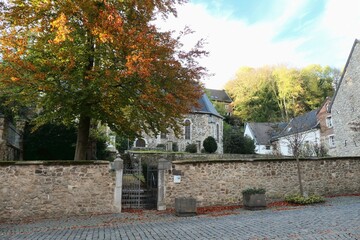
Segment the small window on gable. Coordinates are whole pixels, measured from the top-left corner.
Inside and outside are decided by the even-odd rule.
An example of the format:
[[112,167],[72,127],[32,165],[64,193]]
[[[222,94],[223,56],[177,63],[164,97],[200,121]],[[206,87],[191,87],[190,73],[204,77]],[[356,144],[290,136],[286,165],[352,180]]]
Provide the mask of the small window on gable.
[[185,124],[184,129],[185,127],[184,131],[185,139],[189,139],[187,140],[191,139],[191,124],[190,120],[186,119],[188,120],[185,120]]
[[333,126],[332,117],[330,116],[329,115],[326,119],[326,125],[328,128],[332,128]]
[[270,150],[271,148],[271,146],[270,145],[266,145],[266,150]]

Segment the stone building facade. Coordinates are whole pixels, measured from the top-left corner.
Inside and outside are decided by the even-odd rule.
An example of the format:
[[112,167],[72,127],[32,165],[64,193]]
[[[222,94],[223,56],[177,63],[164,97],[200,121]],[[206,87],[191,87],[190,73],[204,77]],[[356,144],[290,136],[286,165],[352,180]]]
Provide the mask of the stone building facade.
[[19,121],[15,124],[8,120],[5,116],[0,113],[0,161],[5,161],[22,160],[23,156],[22,157],[23,147],[23,132],[25,124],[23,121]]
[[172,130],[169,129],[168,133],[161,134],[155,137],[144,134],[142,139],[136,139],[134,143],[135,147],[155,148],[160,145],[164,145],[170,151],[176,144],[179,151],[183,152],[188,144],[196,144],[198,154],[203,149],[203,142],[208,136],[212,136],[216,141],[218,147],[216,153],[223,153],[223,118],[216,110],[206,95],[204,94],[199,101],[200,108],[194,110],[184,117],[182,124],[183,132],[181,136],[176,137]]
[[355,40],[342,75],[336,90],[331,107],[331,112],[334,128],[334,139],[335,147],[329,150],[332,156],[360,156],[360,112],[359,108],[360,104],[360,96],[359,92],[360,86],[360,40]]

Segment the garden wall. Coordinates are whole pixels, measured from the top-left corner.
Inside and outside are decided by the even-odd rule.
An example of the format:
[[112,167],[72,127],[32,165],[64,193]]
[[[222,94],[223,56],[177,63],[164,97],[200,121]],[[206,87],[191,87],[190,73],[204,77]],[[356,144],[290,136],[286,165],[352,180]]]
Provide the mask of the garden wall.
[[113,175],[109,170],[109,162],[103,161],[58,161],[56,162],[0,162],[0,221],[17,220],[29,217],[33,218],[42,217],[55,217],[59,216],[103,213],[115,212],[116,211],[113,205],[114,197],[115,180]]
[[[194,197],[197,201],[197,206],[228,205],[235,205],[242,204],[242,196],[241,191],[249,187],[261,187],[266,189],[266,195],[269,200],[283,199],[285,195],[299,193],[299,188],[296,161],[293,159],[266,159],[238,160],[234,159],[228,160],[223,159],[215,160],[191,160],[173,160],[171,170],[167,171],[165,175],[165,202],[167,207],[173,208],[176,197]],[[313,193],[323,195],[334,195],[343,194],[360,193],[360,157],[355,158],[349,157],[347,158],[333,158],[301,160],[301,169],[303,176],[303,181],[304,191],[309,194]],[[174,176],[181,176],[180,183],[174,183]]]

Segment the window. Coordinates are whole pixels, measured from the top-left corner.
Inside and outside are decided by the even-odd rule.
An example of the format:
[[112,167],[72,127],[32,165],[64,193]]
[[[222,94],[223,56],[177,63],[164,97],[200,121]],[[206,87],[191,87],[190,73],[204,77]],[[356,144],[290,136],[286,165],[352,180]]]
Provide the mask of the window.
[[265,149],[266,147],[266,150],[270,150],[271,148],[271,146],[270,145],[266,145]]
[[333,127],[332,118],[331,116],[330,116],[326,118],[326,125],[328,128],[332,128]]
[[216,141],[219,142],[219,124],[217,124],[216,127]]
[[213,120],[213,117],[214,116],[210,115],[208,117],[208,123],[211,123],[209,124],[214,123],[216,122]]
[[330,135],[329,138],[329,146],[331,147],[335,147],[335,139],[334,135]]
[[163,132],[161,132],[160,137],[162,139],[167,139],[167,134]]
[[140,138],[141,139],[137,139],[135,143],[135,147],[145,147],[146,145],[146,144],[145,140]]
[[185,135],[185,139],[191,139],[191,124],[190,120],[186,119],[188,120],[185,120],[185,132],[184,130]]
[[293,155],[293,153],[292,148],[290,144],[287,144],[287,149],[288,155]]

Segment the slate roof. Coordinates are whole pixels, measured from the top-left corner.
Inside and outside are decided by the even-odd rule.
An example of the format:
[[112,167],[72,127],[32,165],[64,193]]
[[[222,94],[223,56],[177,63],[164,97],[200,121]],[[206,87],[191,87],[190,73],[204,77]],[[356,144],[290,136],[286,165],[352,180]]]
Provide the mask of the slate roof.
[[283,129],[287,124],[282,122],[278,123],[260,123],[250,122],[252,123],[247,123],[258,145],[268,145],[273,137],[282,131]]
[[318,109],[316,109],[311,111],[297,117],[293,118],[281,132],[277,135],[273,137],[273,141],[274,140],[278,138],[283,137],[297,133],[309,131],[310,130],[318,127],[319,126],[317,118]]
[[210,89],[206,89],[206,91],[208,94],[211,100],[222,102],[231,103],[232,101],[232,100],[228,95],[225,90]]
[[214,115],[218,117],[223,118],[217,111],[209,99],[206,94],[203,94],[199,100],[198,103],[199,103],[199,107],[198,108],[194,108],[193,111],[195,113],[207,114]]

